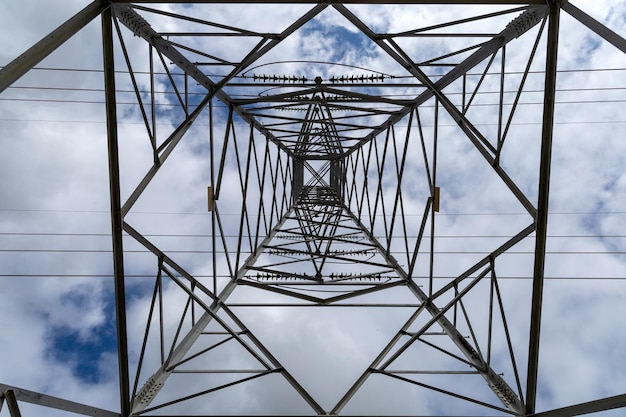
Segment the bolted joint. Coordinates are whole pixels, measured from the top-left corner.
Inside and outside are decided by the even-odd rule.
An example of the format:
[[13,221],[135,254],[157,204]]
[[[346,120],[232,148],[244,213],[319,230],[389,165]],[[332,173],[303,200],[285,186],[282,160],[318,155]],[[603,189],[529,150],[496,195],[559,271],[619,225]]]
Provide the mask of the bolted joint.
[[149,23],[141,16],[129,7],[129,8],[120,9],[116,8],[116,15],[120,21],[137,35],[144,34],[149,34],[151,27]]
[[541,12],[546,9],[534,7],[536,8],[530,8],[526,11],[521,14],[511,21],[506,27],[506,29],[511,30],[515,33],[515,37],[517,38],[525,33],[539,22],[546,14]]
[[144,406],[148,405],[157,394],[163,386],[163,382],[157,382],[154,375],[149,378],[141,389],[140,389],[135,398],[138,404]]
[[501,376],[496,374],[491,371],[489,374],[489,378],[487,378],[488,384],[492,390],[498,397],[506,407],[515,412],[523,414],[523,407],[517,395],[510,387],[502,378]]

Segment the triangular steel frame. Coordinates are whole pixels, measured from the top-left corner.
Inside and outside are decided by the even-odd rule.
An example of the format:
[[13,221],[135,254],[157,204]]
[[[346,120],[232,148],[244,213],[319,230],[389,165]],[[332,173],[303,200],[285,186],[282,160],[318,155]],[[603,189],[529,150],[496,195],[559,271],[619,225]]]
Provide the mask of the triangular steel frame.
[[[101,16],[104,61],[120,388],[120,414],[1,384],[0,407],[6,402],[13,417],[19,413],[19,400],[84,415],[128,416],[142,415],[271,373],[279,374],[310,407],[312,415],[338,415],[371,375],[381,374],[512,415],[552,417],[572,416],[626,406],[626,394],[551,411],[535,412],[544,271],[560,13],[561,9],[624,53],[626,41],[570,3],[558,1],[500,1],[455,3],[522,5],[500,14],[515,13],[514,18],[489,40],[416,63],[396,39],[418,35],[418,31],[399,34],[380,34],[359,18],[349,5],[359,1],[311,2],[311,8],[281,32],[270,35],[149,8],[147,0],[133,2],[96,0],[0,71],[0,93],[97,16]],[[405,287],[415,300],[414,313],[332,409],[325,410],[232,310],[227,300],[237,287],[248,286],[292,299],[299,305],[331,306],[393,288]],[[419,106],[434,102],[435,121],[440,110],[449,116],[529,216],[530,224],[438,289],[432,285],[432,254],[430,285],[426,291],[415,282],[416,259],[428,224],[433,228],[439,195],[436,174],[437,133],[432,154],[426,148]],[[221,244],[228,267],[227,283],[218,283],[215,266],[212,285],[193,275],[128,222],[126,217],[202,112],[211,113],[211,189],[213,261]],[[545,26],[547,33],[544,103],[538,203],[534,204],[499,163],[514,108],[508,120],[500,112],[498,138],[488,139],[468,115],[473,97],[458,106],[444,90],[467,75],[469,71],[487,63],[485,74],[493,61],[514,39],[540,28],[525,72],[529,70]],[[308,79],[295,76],[249,75],[250,69],[285,40],[325,11],[337,13],[413,77],[411,86],[421,89],[411,100],[393,98],[382,92],[367,93],[362,84],[380,82],[379,91],[386,91],[385,74]],[[126,314],[123,236],[124,232],[154,255],[158,271],[141,357],[145,351],[154,310],[167,279],[189,297],[169,353],[162,354],[160,367],[147,378],[139,362],[133,390],[131,386]],[[526,388],[522,389],[502,307],[495,267],[498,257],[534,232],[536,238]],[[219,370],[223,373],[250,373],[251,375],[155,406],[153,402],[170,376],[186,362],[225,343],[225,339],[199,353],[189,354],[209,324],[218,325],[221,334],[243,347],[261,366],[260,370]],[[152,147],[153,165],[125,201],[121,201],[114,53],[116,41],[122,49]],[[389,366],[416,342],[425,343],[470,366],[500,402],[495,405],[400,375],[417,371],[389,371]],[[156,132],[156,110],[144,107],[121,32],[133,34],[149,45],[151,59],[158,56],[176,93],[183,116],[175,129],[159,143]],[[481,352],[463,304],[463,297],[484,281],[489,281],[494,309],[499,305],[517,383],[513,388],[491,365],[488,354]],[[258,38],[258,43],[236,63],[173,41],[157,31],[143,15],[152,13],[182,19],[238,35]],[[409,243],[404,218],[403,182],[409,136],[413,134],[420,140],[426,173],[424,210],[417,239]],[[219,212],[225,167],[235,151],[242,201],[236,249],[226,241],[226,229]],[[214,148],[213,123],[217,117],[213,104],[219,101],[229,108],[219,162]],[[189,58],[195,53],[230,69],[216,80]],[[287,280],[304,288],[321,285],[342,288],[342,294],[324,299],[286,285]],[[454,353],[424,340],[423,336],[436,324],[457,349]],[[236,97],[237,89],[254,86],[289,86],[289,92]],[[382,179],[391,162],[397,185],[396,197],[385,207]],[[424,72],[426,66],[437,65],[454,56],[461,60],[436,79]],[[468,341],[448,313],[454,309],[463,312],[473,340]],[[404,237],[407,262],[403,264],[392,253],[394,232]],[[325,266],[328,260],[364,268],[361,273],[340,273]],[[397,149],[396,124],[409,119],[403,151]],[[203,97],[190,105],[188,79],[193,79],[203,91]],[[166,59],[186,77],[182,88],[167,69]],[[279,111],[304,110],[305,117],[277,115]],[[431,316],[417,332],[410,327],[423,315]],[[297,272],[304,261],[313,267],[314,275]],[[252,205],[250,190],[258,191],[263,200]],[[355,117],[338,117],[336,111],[356,111]],[[406,0],[406,4],[445,3]],[[381,240],[373,231],[380,229],[386,232]],[[188,321],[193,308],[202,313]],[[392,110],[373,109],[379,103]],[[191,1],[187,3],[221,3],[216,1]],[[515,103],[524,88],[522,80]],[[370,171],[377,175],[368,183]],[[469,21],[493,16],[477,16]]]

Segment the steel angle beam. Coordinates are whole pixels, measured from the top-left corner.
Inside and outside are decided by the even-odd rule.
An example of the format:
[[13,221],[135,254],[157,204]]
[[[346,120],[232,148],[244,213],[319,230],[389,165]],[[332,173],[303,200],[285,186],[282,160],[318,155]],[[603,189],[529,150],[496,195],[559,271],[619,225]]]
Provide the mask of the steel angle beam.
[[155,176],[181,140],[201,113],[207,106],[211,98],[207,95],[198,105],[196,109],[178,126],[165,142],[168,143],[167,147],[159,154],[157,163],[152,166],[129,197],[122,207],[122,215],[125,217]]
[[[433,4],[477,5],[483,4],[498,5],[520,5],[529,4],[544,5],[547,0],[484,0],[480,1],[476,0],[380,0],[340,0],[344,4]],[[319,1],[319,0],[243,0],[236,3],[249,4],[308,4],[333,3],[328,0]],[[183,3],[206,4],[233,3],[229,0],[171,0],[167,3]],[[133,3],[163,3],[163,0],[134,0]],[[129,0],[111,0],[111,3],[127,3]]]
[[107,136],[109,183],[113,262],[116,323],[116,329],[120,399],[121,413],[125,416],[130,414],[129,365],[126,318],[125,277],[124,273],[123,230],[123,217],[121,207],[119,157],[118,142],[114,62],[112,19],[111,9],[107,8],[102,14],[102,31],[104,78]]
[[[151,27],[149,23],[130,6],[115,4],[112,8],[118,19],[137,36],[141,37],[163,55],[167,57],[184,72],[208,90],[210,95],[217,98],[228,106],[233,105],[234,101],[221,87],[207,76],[194,64],[178,51],[174,45],[165,39]],[[235,111],[242,119],[255,128],[289,155],[290,150],[254,117],[246,113],[239,106],[233,106]],[[327,7],[319,4],[310,11],[285,31],[285,36],[315,17],[319,13]],[[255,54],[254,59],[260,58],[262,54]],[[263,53],[267,52],[272,48],[263,48]],[[275,46],[279,42],[272,42],[271,47]],[[253,63],[252,59],[248,64]]]
[[560,13],[560,3],[555,2],[550,7],[547,47],[546,70],[544,93],[544,102],[538,192],[537,212],[535,220],[536,227],[535,250],[533,272],[532,303],[531,310],[528,361],[526,400],[526,414],[534,414],[537,393],[541,320],[547,232],[551,166],[552,144],[554,125],[556,90],[557,65]]
[[[360,145],[346,151],[351,154],[364,144],[404,118],[412,109],[425,103],[436,95],[434,91],[440,91],[461,77],[507,44],[525,33],[541,21],[548,9],[544,2],[539,6],[533,6],[511,21],[507,27],[463,61],[443,76],[433,84],[434,88],[428,89],[419,95],[410,105],[405,107],[390,118],[378,128],[374,130],[361,141]],[[400,63],[405,61],[398,56],[396,51],[374,33],[370,28],[365,25],[343,5],[333,5],[337,10],[360,29],[364,33],[373,40],[394,58],[400,58]]]
[[[21,417],[21,412],[14,392],[11,388],[4,391],[4,395],[3,399],[6,400],[7,406],[9,410],[10,417]],[[1,407],[0,410],[1,412]]]
[[[262,252],[264,247],[277,233],[293,210],[288,211],[256,249],[246,260],[235,276],[224,288],[218,296],[214,296],[215,301],[209,306],[209,310],[202,315],[174,349],[167,362],[162,365],[144,384],[134,399],[132,413],[138,413],[146,409],[164,385],[167,379],[174,372],[168,364],[181,362],[197,340],[203,331],[216,316],[219,310],[227,308],[223,302],[230,296],[238,284],[238,280],[242,278],[248,270],[256,261]],[[323,414],[324,410],[310,395],[288,372],[268,350],[248,331],[247,336],[289,383],[311,407],[317,414]],[[127,225],[126,231],[137,238],[153,252],[158,250]],[[229,311],[229,318],[242,325],[240,321]],[[175,270],[180,271],[180,267],[174,264]]]
[[594,413],[625,407],[626,407],[626,394],[614,396],[598,400],[583,403],[557,409],[528,415],[528,417],[572,417]]
[[[0,384],[0,393],[4,393],[11,390],[15,400],[57,410],[65,411],[81,415],[96,417],[121,417],[121,414],[107,410],[59,398],[41,393],[3,384]],[[4,398],[4,394],[0,394],[0,399]]]
[[566,1],[562,3],[561,8],[584,25],[623,52],[626,53],[626,40],[618,34],[593,18],[569,2]]
[[[495,149],[485,148],[487,141],[465,116],[452,103],[442,91],[442,89],[501,48],[507,43],[515,38],[520,36],[541,21],[545,14],[548,6],[531,8],[510,22],[504,30],[454,69],[460,69],[452,75],[452,71],[444,76],[438,82],[432,82],[418,66],[396,45],[377,37],[375,33],[355,15],[342,5],[334,5],[336,9],[393,58],[425,85],[429,88],[415,100],[413,106],[419,106],[432,97],[437,97],[441,104],[464,132],[502,180],[528,212],[534,216],[536,211],[534,206],[526,196],[504,170],[495,164]],[[406,107],[398,115],[392,117],[378,129],[370,134],[375,136],[394,124],[411,111],[412,107]],[[348,153],[356,149],[352,148]]]
[[[399,263],[349,209],[344,207],[348,214],[372,243],[374,243],[380,255],[384,257],[388,264],[404,281],[414,295],[422,304],[421,309],[428,311],[466,358],[485,380],[489,387],[508,409],[517,414],[524,415],[524,406],[514,391],[506,382],[465,339],[455,326],[442,314],[440,309],[432,300],[408,275]],[[365,381],[370,371],[366,371],[346,394],[342,398],[332,411],[333,414],[338,414]],[[515,238],[519,240],[526,236],[522,233]],[[384,355],[380,355],[377,361],[382,362]],[[376,362],[371,368],[377,366]]]
[[109,2],[104,0],[95,0],[82,10],[30,48],[3,68],[0,72],[0,93],[10,86],[22,76],[45,58],[110,6]]

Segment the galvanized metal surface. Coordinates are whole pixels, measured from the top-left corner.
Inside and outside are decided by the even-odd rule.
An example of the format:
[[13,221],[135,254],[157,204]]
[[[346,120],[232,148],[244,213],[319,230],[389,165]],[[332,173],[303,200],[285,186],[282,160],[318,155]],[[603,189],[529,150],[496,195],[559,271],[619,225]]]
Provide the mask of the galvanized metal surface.
[[120,188],[119,161],[116,96],[115,95],[115,70],[113,44],[112,17],[111,9],[107,8],[102,14],[102,31],[104,78],[106,105],[107,139],[111,219],[115,300],[116,326],[120,399],[120,409],[122,415],[129,415],[131,410],[131,402],[129,394],[129,363],[127,337],[126,308],[126,294],[124,264],[123,235],[123,217],[121,205]]
[[[484,407],[487,414],[547,417],[567,417],[624,407],[624,394],[543,412],[536,412],[541,319],[557,63],[560,13],[562,9],[623,52],[626,41],[573,5],[554,1],[432,1],[358,2],[273,1],[277,4],[313,4],[312,8],[278,33],[261,33],[171,12],[140,5],[154,3],[236,3],[219,1],[138,1],[131,4],[121,1],[96,1],[0,71],[0,93],[100,13],[103,45],[120,398],[120,414],[0,384],[12,416],[17,416],[19,400],[92,416],[166,415],[177,404],[269,375],[279,375],[308,406],[310,415],[339,415],[372,375],[382,376]],[[408,309],[409,318],[330,410],[323,407],[238,315],[241,308],[286,307]],[[434,284],[436,217],[442,204],[437,160],[443,145],[438,129],[444,111],[486,163],[533,221],[441,286]],[[212,283],[203,282],[131,224],[127,217],[201,114],[209,113],[210,159],[209,210],[211,214]],[[413,78],[395,82],[391,75],[373,72],[359,76],[306,77],[249,73],[268,54],[327,9],[336,11]],[[512,15],[509,24],[483,36],[488,40],[453,52],[441,52],[427,61],[416,63],[398,39],[420,37],[420,33],[378,33],[359,18],[349,5],[358,4],[521,5],[519,9],[505,10],[486,17]],[[537,203],[500,163],[506,137],[544,28],[548,26],[541,156]],[[496,261],[534,232],[536,240],[526,386],[522,390],[521,362],[516,358],[496,273]],[[151,146],[153,164],[121,204],[114,51],[120,45]],[[134,381],[130,380],[125,289],[123,231],[152,255],[158,269]],[[496,55],[501,61],[496,144],[486,138],[467,112]],[[259,40],[240,62],[232,62],[171,40],[179,36],[221,36],[214,28]],[[161,60],[185,116],[170,135],[158,143],[155,103],[156,56]],[[514,40],[539,29],[508,119],[503,115],[506,63]],[[405,215],[406,184],[418,175],[407,168],[407,153],[419,145],[428,193],[418,222],[410,225]],[[144,106],[124,37],[125,30],[145,41],[150,51],[150,118]],[[468,369],[392,369],[394,362],[412,347],[421,344],[431,347]],[[417,379],[421,375],[481,375],[485,387],[498,398],[492,402]],[[242,204],[236,218],[237,240],[229,241],[220,199],[225,193],[225,167],[234,161]],[[257,364],[253,369],[215,364],[209,369],[189,367],[192,360],[233,342]],[[233,378],[160,402],[154,402],[173,375],[226,375]],[[164,281],[181,292],[186,300],[170,348],[165,346],[163,315]],[[488,323],[471,323],[464,303],[475,286],[488,282]],[[502,322],[502,338],[514,376],[505,379],[492,361],[494,318]],[[159,32],[145,16],[180,19],[200,24],[207,31]],[[236,289],[252,289],[291,301],[228,301]],[[360,301],[355,299],[399,289],[406,290],[414,301]],[[215,60],[228,69],[220,78],[208,73],[203,65],[189,58],[188,51]],[[433,103],[432,149],[427,149],[421,118],[424,104]],[[160,364],[154,369],[144,363],[150,334],[160,339]],[[438,77],[426,74],[425,67],[455,55],[465,56]],[[422,290],[415,272],[418,253],[428,243],[428,272]],[[487,63],[474,94],[466,91],[466,78],[470,71]],[[223,139],[219,147],[214,104],[219,101],[229,110],[220,129]],[[462,105],[451,99],[448,87],[463,80]],[[475,325],[489,328],[486,352],[481,352]],[[392,198],[385,204],[387,188],[382,179],[391,172],[394,178]],[[165,59],[185,77],[184,88],[177,85]],[[199,340],[207,334],[225,337],[207,346],[199,346]],[[400,121],[408,120],[404,141],[395,137]],[[190,105],[189,95],[201,87],[202,99]],[[435,332],[455,347],[426,339]],[[228,277],[218,284],[217,258]],[[410,99],[396,97],[406,89],[417,91]],[[416,228],[417,239],[409,239],[408,228]],[[333,263],[354,268],[349,271],[332,268]],[[477,22],[487,16],[472,16],[463,22]],[[455,28],[456,20],[440,26]],[[340,111],[351,111],[354,116],[341,116]],[[400,251],[393,239],[402,239]],[[190,87],[188,77],[200,85]]]
[[538,199],[535,227],[536,238],[534,267],[533,272],[533,285],[531,317],[527,384],[526,397],[526,414],[534,414],[536,404],[541,322],[547,232],[552,146],[555,107],[556,93],[557,61],[559,33],[560,9],[560,4],[554,2],[550,7],[548,33],[548,44],[543,117]]

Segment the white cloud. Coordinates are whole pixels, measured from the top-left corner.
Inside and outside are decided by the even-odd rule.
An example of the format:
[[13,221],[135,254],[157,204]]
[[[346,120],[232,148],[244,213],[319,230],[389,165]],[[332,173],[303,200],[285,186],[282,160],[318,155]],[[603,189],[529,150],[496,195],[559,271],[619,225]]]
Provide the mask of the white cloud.
[[[78,253],[0,252],[3,275],[45,275],[41,277],[0,277],[0,344],[5,360],[0,361],[0,381],[110,409],[118,409],[115,355],[110,345],[98,353],[93,346],[112,325],[112,281],[89,276],[111,274],[110,243],[106,236],[79,236],[109,232],[106,142],[102,93],[75,90],[81,88],[102,89],[102,73],[36,70],[15,85],[34,89],[10,89],[2,94],[0,124],[2,195],[0,232],[23,235],[2,235],[2,249],[83,250]],[[625,278],[622,232],[626,178],[622,172],[626,150],[620,140],[621,102],[581,104],[580,100],[595,100],[600,87],[614,100],[623,100],[623,72],[559,72],[559,90],[557,109],[552,179],[549,251],[569,254],[549,254],[546,276],[596,278],[592,280],[553,280],[546,285],[540,373],[539,410],[617,394],[626,377],[620,358],[626,343],[620,318],[626,293],[622,281],[598,278]],[[241,308],[241,319],[328,412],[409,316],[407,309],[264,309]],[[156,176],[126,219],[205,285],[212,288],[211,225],[205,198],[210,176],[206,111]],[[469,141],[440,108],[438,183],[442,188],[442,211],[436,219],[436,232],[445,236],[508,236],[520,231],[532,221]],[[355,27],[330,7],[259,61],[272,64],[254,72],[328,77],[358,71],[300,63],[275,64],[299,59],[343,62],[399,76],[407,72],[356,31]],[[372,375],[343,411],[348,414],[409,413],[462,413],[475,408],[380,375]],[[311,413],[307,406],[277,374],[181,404],[178,411],[194,407],[220,413]],[[0,26],[3,32],[0,64],[5,64],[87,3],[75,1],[49,8],[32,1],[0,5]],[[518,252],[495,261],[523,386],[526,372],[530,281],[505,278],[530,276],[533,255]],[[539,105],[522,104],[504,147],[503,166],[531,201],[535,201],[541,109]],[[129,293],[128,317],[131,363],[136,366],[158,260],[130,239],[125,239]],[[563,14],[559,69],[624,67],[624,55]],[[190,8],[196,17],[263,32],[278,33],[312,7],[210,5]],[[138,108],[125,105],[119,109],[123,198],[128,196],[153,163],[149,141]],[[401,31],[458,18],[457,9],[389,6],[348,7],[377,31]],[[505,238],[441,239],[435,241],[435,250],[472,254],[436,254],[435,275],[457,276],[503,242]],[[102,64],[98,18],[39,66],[99,70]],[[427,188],[419,142],[414,126],[402,187],[409,237],[417,234]],[[219,208],[232,263],[235,259],[242,198],[240,172],[231,146],[226,158]],[[262,197],[269,219],[271,174],[266,173],[263,197],[255,173],[263,168],[263,136],[255,134],[259,166],[251,164],[251,191],[247,198],[251,230],[255,230],[257,210]],[[203,38],[192,44],[234,61],[246,55],[257,39],[223,39]],[[481,348],[485,350],[487,282],[468,294],[466,306]],[[174,336],[187,296],[171,282],[164,290],[166,349]],[[495,94],[478,96],[468,115],[493,143],[496,134]],[[185,395],[231,378],[173,375],[162,395]],[[235,367],[251,363],[233,341],[208,355],[202,366]],[[618,32],[624,15],[624,3],[576,4]],[[178,122],[173,96],[159,96],[157,117],[159,142],[166,138]],[[448,360],[416,342],[412,349],[425,355],[404,355],[394,365],[426,369]],[[389,149],[382,185],[386,213],[389,218],[397,184],[394,154]],[[508,383],[514,385],[500,321],[494,320],[499,342],[493,348],[494,369],[503,370]],[[517,40],[507,49],[508,71],[522,71],[533,36]],[[452,40],[436,43],[426,40],[401,43],[417,57],[434,57],[432,47],[461,48],[464,41]],[[147,70],[147,45],[123,28],[135,71]],[[236,289],[232,302],[293,301],[264,291]],[[153,333],[140,384],[159,366],[159,344]],[[225,110],[216,111],[215,160],[218,164],[225,131]],[[236,117],[239,159],[246,159],[249,129]],[[154,17],[153,28],[170,31],[199,26]],[[416,274],[428,275],[428,242],[422,243]],[[373,302],[395,301],[399,290],[362,297]],[[480,91],[496,91],[499,77],[488,76]],[[399,152],[404,144],[406,118],[395,131]],[[531,74],[526,89],[542,88],[541,74]],[[228,273],[225,254],[217,253],[218,275]],[[367,188],[373,200],[379,184],[372,171]],[[527,238],[512,251],[532,253],[533,245]],[[433,126],[432,108],[420,110],[425,125]],[[119,74],[118,90],[132,90],[130,80]],[[459,81],[445,90],[459,104]],[[540,93],[523,94],[522,103],[542,101]],[[505,89],[515,91],[520,78],[511,75]],[[535,68],[541,72],[545,45],[541,44]],[[87,364],[78,356],[85,345],[92,351]],[[432,149],[432,127],[425,127],[426,147]],[[465,393],[459,377],[445,385]],[[157,90],[170,88],[166,77],[157,78]],[[98,369],[98,378],[89,382],[85,369]],[[378,216],[373,232],[381,236],[385,230]],[[404,251],[404,239],[396,239],[392,250]],[[149,77],[139,77],[140,89],[149,89]],[[511,18],[496,18],[498,32]],[[63,236],[29,236],[22,233],[58,233]],[[240,263],[251,250],[245,239]],[[134,102],[134,95],[125,93],[119,101]],[[495,10],[491,7],[472,10],[468,15]],[[359,166],[356,179],[360,187],[364,170]],[[403,237],[402,225],[395,224],[396,237]],[[117,68],[126,68],[118,50]],[[475,394],[487,398],[493,394],[486,389]],[[377,139],[381,158],[384,133]],[[46,277],[65,274],[80,275],[75,278]],[[407,255],[398,254],[399,263],[407,264]],[[476,413],[493,413],[479,406]],[[480,76],[469,77],[471,86]]]

